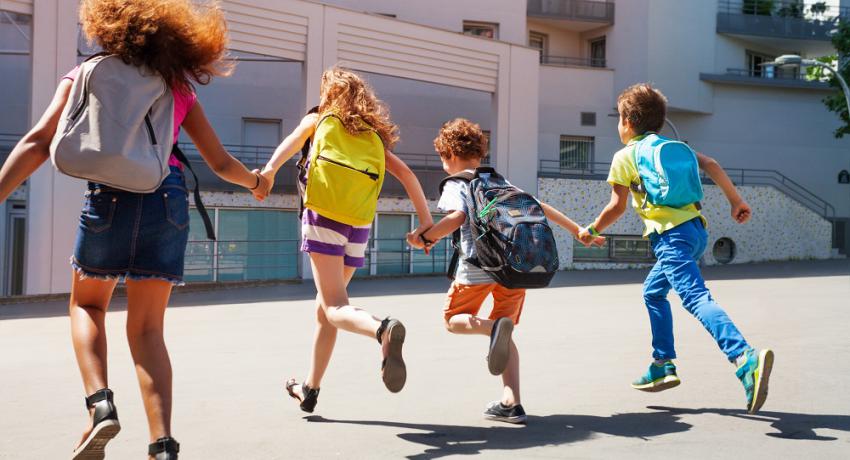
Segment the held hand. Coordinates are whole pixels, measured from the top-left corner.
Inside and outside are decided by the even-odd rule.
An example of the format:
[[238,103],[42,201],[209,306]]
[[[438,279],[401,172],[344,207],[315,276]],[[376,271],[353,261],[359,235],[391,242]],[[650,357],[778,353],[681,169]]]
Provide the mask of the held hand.
[[606,238],[603,236],[596,236],[598,237],[594,237],[590,245],[585,245],[589,247],[592,246],[597,247],[601,247],[605,245],[606,243]]
[[432,225],[426,226],[421,226],[407,236],[409,242],[413,241],[410,246],[420,249],[424,249],[426,255],[430,253],[431,247],[433,246],[433,242],[426,242],[422,236],[425,232],[429,230]]
[[406,234],[406,239],[408,244],[412,247],[418,249],[424,249],[426,244],[421,240],[420,236],[415,234],[415,232],[411,232]]
[[594,242],[595,238],[602,238],[604,243],[604,238],[600,237],[595,237],[591,234],[587,228],[581,228],[578,234],[575,238],[580,241],[584,246],[588,247]]
[[732,217],[737,223],[742,224],[746,223],[751,217],[752,213],[752,210],[749,204],[746,201],[742,200],[737,203],[732,205],[731,214]]
[[257,188],[250,190],[254,197],[259,201],[263,201],[267,197],[271,190],[271,184],[267,178],[261,174],[259,170],[256,169],[251,172],[257,177]]

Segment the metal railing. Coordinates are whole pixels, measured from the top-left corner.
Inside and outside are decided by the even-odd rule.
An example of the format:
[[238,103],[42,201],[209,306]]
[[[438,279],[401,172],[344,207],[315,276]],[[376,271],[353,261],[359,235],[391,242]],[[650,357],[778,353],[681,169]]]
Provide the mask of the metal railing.
[[[224,144],[225,149],[232,155],[248,167],[252,168],[265,166],[272,155],[277,146],[263,146],[232,144]],[[414,169],[442,170],[442,164],[438,155],[435,153],[426,154],[422,153],[394,153]],[[193,143],[184,143],[182,142],[177,144],[190,160],[197,160],[201,158],[200,153]],[[286,164],[295,164],[300,157],[300,153],[296,153]]]
[[[188,282],[253,281],[295,279],[301,277],[300,239],[243,240],[214,240],[189,240],[185,256],[185,275]],[[411,249],[404,238],[372,238],[366,253],[366,263],[358,276],[379,276],[417,274],[443,274],[447,268],[451,249],[444,240],[439,242],[427,257],[421,250]]]
[[788,18],[814,20],[829,20],[850,15],[850,8],[830,5],[824,1],[805,4],[801,1],[795,2],[783,2],[779,0],[718,0],[718,12],[723,13],[762,16],[770,16]]
[[[836,215],[835,209],[831,204],[800,184],[781,173],[775,170],[743,168],[723,168],[736,186],[771,186],[807,208],[817,213],[826,219],[833,219]],[[596,162],[589,162],[578,168],[565,168],[559,160],[544,160],[540,160],[538,176],[544,178],[559,178],[593,180],[606,180],[610,167],[610,163]],[[703,184],[713,184],[712,180],[701,170]]]
[[607,59],[570,57],[564,56],[556,56],[541,54],[540,59],[540,63],[544,65],[557,66],[578,66],[582,67],[605,68]]
[[204,239],[188,241],[184,262],[186,278],[190,281],[248,281],[282,279],[294,279],[299,277],[300,255],[299,247],[300,239],[245,240],[221,240],[213,241]]
[[837,23],[850,17],[850,8],[827,5],[824,1],[813,4],[793,3],[786,3],[775,0],[718,0],[717,32],[796,39],[828,41]]
[[587,21],[613,24],[614,20],[615,4],[611,2],[587,0],[527,0],[527,16],[561,19],[581,21]]

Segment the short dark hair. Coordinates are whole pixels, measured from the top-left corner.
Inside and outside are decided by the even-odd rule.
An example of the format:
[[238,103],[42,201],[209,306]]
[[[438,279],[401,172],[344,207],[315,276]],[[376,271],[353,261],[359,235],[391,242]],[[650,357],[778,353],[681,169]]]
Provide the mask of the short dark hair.
[[437,138],[434,141],[435,148],[441,157],[449,157],[456,156],[463,159],[482,159],[488,155],[488,139],[478,124],[462,118],[456,118],[445,123],[442,127]]
[[667,99],[661,92],[647,83],[639,83],[626,88],[618,97],[617,106],[620,116],[629,122],[637,134],[642,134],[653,131],[660,131],[663,127],[666,119]]

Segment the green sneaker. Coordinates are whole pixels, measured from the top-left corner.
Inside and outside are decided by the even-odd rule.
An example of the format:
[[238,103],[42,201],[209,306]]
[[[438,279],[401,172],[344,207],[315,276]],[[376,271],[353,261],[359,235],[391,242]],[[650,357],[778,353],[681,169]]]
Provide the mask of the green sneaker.
[[631,383],[632,388],[643,391],[650,392],[658,392],[678,386],[681,382],[676,373],[676,368],[672,361],[668,360],[661,364],[651,363],[647,373],[638,379]]
[[768,393],[768,383],[774,359],[774,355],[773,351],[769,349],[765,349],[758,351],[754,349],[750,349],[744,352],[747,359],[736,371],[736,375],[743,385],[745,390],[747,401],[747,409],[750,414],[755,414],[763,405],[766,400]]

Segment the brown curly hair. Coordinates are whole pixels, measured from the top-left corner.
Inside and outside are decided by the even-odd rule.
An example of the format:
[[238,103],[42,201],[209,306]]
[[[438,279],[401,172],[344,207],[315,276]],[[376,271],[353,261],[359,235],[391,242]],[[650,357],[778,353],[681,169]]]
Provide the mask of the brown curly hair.
[[186,91],[191,89],[192,81],[202,85],[208,84],[213,76],[224,76],[230,73],[232,66],[222,61],[226,54],[227,38],[227,28],[223,13],[215,0],[202,5],[195,5],[189,0],[81,0],[80,19],[84,31],[90,42],[94,41],[103,48],[104,52],[120,56],[126,63],[138,66],[145,66],[156,71],[173,87]]
[[486,157],[488,153],[488,139],[478,124],[462,118],[457,118],[445,123],[442,127],[437,138],[434,139],[434,147],[441,157],[448,158],[455,156],[465,160],[476,159],[482,159]]
[[617,102],[618,110],[623,119],[629,121],[634,131],[638,134],[660,131],[663,127],[666,119],[667,99],[663,94],[648,83],[639,83],[626,88],[619,96]]
[[391,121],[389,110],[385,104],[377,98],[373,90],[363,78],[352,72],[339,68],[330,68],[323,73],[321,81],[321,96],[319,110],[322,114],[333,112],[338,116],[349,133],[355,134],[364,130],[364,123],[376,131],[383,143],[386,149],[392,149],[399,139],[397,126]]

